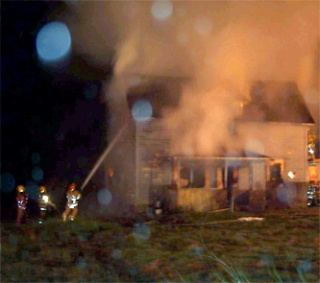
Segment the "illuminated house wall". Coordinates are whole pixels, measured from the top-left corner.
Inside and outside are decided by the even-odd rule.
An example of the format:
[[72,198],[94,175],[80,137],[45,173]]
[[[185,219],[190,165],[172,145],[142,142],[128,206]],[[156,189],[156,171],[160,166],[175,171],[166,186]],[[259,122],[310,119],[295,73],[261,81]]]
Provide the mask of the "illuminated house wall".
[[[262,152],[258,152],[274,159],[283,159],[283,172],[282,177],[285,182],[307,182],[307,168],[308,164],[307,157],[307,135],[308,125],[301,124],[279,123],[239,123],[237,128],[239,135],[246,136],[246,140],[251,140],[260,141]],[[293,180],[287,175],[290,171],[295,172],[296,176]]]
[[[163,188],[174,184],[178,186],[178,191],[171,193],[171,199],[175,199],[175,205],[184,208],[190,208],[202,211],[228,207],[228,191],[222,189],[228,187],[229,180],[226,173],[230,167],[225,167],[226,159],[218,160],[216,156],[210,156],[212,164],[208,171],[202,163],[201,168],[203,175],[202,184],[196,177],[190,168],[186,178],[179,168],[178,173],[179,184],[176,183],[177,178],[173,160],[176,154],[172,148],[172,134],[161,116],[157,110],[170,104],[177,104],[179,100],[172,93],[179,94],[179,87],[159,89],[159,85],[155,87],[151,85],[147,87],[140,86],[133,92],[128,93],[126,99],[126,111],[115,112],[113,122],[118,120],[118,130],[124,123],[124,116],[128,127],[115,147],[108,162],[115,170],[117,177],[117,189],[127,203],[137,206],[151,204],[155,199],[155,195],[163,193]],[[304,184],[307,180],[307,136],[308,128],[314,124],[297,88],[294,83],[261,82],[253,85],[251,92],[251,100],[243,108],[243,115],[234,122],[231,138],[242,141],[242,147],[246,150],[249,143],[249,150],[255,153],[257,160],[251,160],[244,154],[233,160],[240,163],[236,168],[238,173],[235,196],[250,190],[256,191],[252,195],[252,203],[264,199],[261,206],[265,206],[265,199],[267,184],[271,179],[270,165],[273,160],[279,164],[279,176],[286,182]],[[142,98],[150,100],[154,108],[153,118],[144,122],[134,121],[130,111],[134,102]],[[290,170],[296,173],[296,179],[290,180],[287,174]],[[188,185],[189,180],[198,181],[198,185]],[[259,145],[250,149],[250,144]],[[120,105],[125,103],[124,97]]]

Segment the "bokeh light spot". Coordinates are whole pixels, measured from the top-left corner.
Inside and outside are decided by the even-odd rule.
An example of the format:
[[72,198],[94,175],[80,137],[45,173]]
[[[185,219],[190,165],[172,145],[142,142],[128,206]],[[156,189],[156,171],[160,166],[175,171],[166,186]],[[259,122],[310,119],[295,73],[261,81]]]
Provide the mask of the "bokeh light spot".
[[137,76],[134,76],[130,78],[128,82],[129,87],[133,87],[137,86],[142,83],[142,79],[141,78]]
[[146,210],[146,213],[149,218],[153,219],[154,217],[154,213],[152,208],[150,207],[149,206]]
[[40,154],[36,152],[35,152],[33,153],[32,154],[31,158],[32,160],[33,165],[34,164],[38,164],[40,161]]
[[203,17],[205,18],[201,18],[197,19],[194,25],[194,28],[197,33],[201,35],[207,35],[211,33],[212,29],[212,23],[210,19]]
[[125,3],[127,4],[125,5],[123,5],[123,11],[124,15],[130,19],[133,19],[136,14],[137,14],[137,10],[136,3],[133,1],[129,1]]
[[94,84],[90,84],[84,89],[84,93],[85,97],[89,100],[92,99],[97,96],[99,92],[99,88],[98,85]]
[[197,245],[192,245],[190,248],[191,253],[198,255],[204,254],[203,253],[203,248],[201,246]]
[[57,133],[55,137],[55,138],[57,142],[61,142],[65,140],[65,134],[63,133]]
[[102,189],[98,192],[97,199],[98,197],[98,202],[103,205],[108,205],[110,204],[112,200],[112,196],[111,192],[107,189]]
[[42,27],[38,33],[36,39],[36,48],[38,55],[40,59],[46,62],[50,62],[60,60],[64,58],[64,57],[68,55],[71,49],[71,36],[68,27],[64,23],[55,21],[47,24]]
[[77,159],[77,163],[80,168],[84,167],[87,162],[87,158],[85,157],[78,157]]
[[263,255],[262,257],[261,255],[260,262],[261,266],[266,267],[268,267],[271,263],[272,265],[272,258],[268,255]]
[[128,266],[128,272],[132,277],[136,276],[138,272],[135,266],[131,264]]
[[15,188],[15,186],[16,182],[14,177],[11,173],[7,172],[1,174],[1,189],[2,191],[7,193],[12,192]]
[[307,260],[300,260],[299,264],[298,265],[297,270],[302,273],[307,273],[311,271],[311,263],[310,259],[305,259]]
[[134,228],[133,229],[133,235],[136,240],[148,240],[150,238],[151,234],[149,226],[143,223],[141,224],[136,224]]
[[36,181],[40,181],[42,180],[44,175],[43,171],[40,167],[36,166],[32,169],[32,179]]
[[295,197],[296,197],[296,187],[294,184],[285,182],[281,184],[280,184],[276,189],[277,198],[283,203],[285,204],[289,204],[293,202]]
[[16,235],[12,235],[10,232],[8,239],[8,241],[10,245],[15,247],[16,246],[17,246],[18,241],[18,237]]
[[164,1],[157,0],[159,1],[154,1],[151,8],[152,15],[157,19],[162,20],[164,20],[168,18],[172,15],[173,11],[173,5],[171,1],[163,0]]
[[147,121],[152,117],[153,111],[152,106],[149,101],[145,100],[146,99],[142,99],[137,101],[133,104],[132,109],[133,110],[131,110],[133,118],[137,121],[144,122],[142,121]]
[[28,192],[30,199],[36,199],[38,196],[38,185],[33,181],[29,181],[26,186],[25,189],[27,194]]
[[79,257],[81,258],[77,259],[75,265],[79,268],[86,268],[86,264],[87,266],[86,261],[83,257]]
[[122,258],[122,254],[121,250],[117,249],[114,249],[112,252],[111,256],[113,257],[111,258],[118,260]]
[[88,239],[88,235],[84,233],[82,233],[78,235],[78,239],[82,242],[86,242]]
[[177,42],[182,45],[186,45],[188,43],[189,39],[188,34],[186,32],[182,32],[178,34],[177,35]]

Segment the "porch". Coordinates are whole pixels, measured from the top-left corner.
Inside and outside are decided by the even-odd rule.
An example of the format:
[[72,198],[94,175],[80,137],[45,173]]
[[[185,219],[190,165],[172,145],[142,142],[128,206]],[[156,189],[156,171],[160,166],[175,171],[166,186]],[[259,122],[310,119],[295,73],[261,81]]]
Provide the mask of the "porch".
[[174,156],[172,160],[172,181],[166,192],[166,196],[168,204],[171,209],[179,209],[199,211],[207,211],[227,208],[234,209],[234,205],[251,205],[258,209],[264,209],[266,205],[266,189],[268,170],[268,164],[269,158],[261,156],[239,157],[205,157],[183,156]]

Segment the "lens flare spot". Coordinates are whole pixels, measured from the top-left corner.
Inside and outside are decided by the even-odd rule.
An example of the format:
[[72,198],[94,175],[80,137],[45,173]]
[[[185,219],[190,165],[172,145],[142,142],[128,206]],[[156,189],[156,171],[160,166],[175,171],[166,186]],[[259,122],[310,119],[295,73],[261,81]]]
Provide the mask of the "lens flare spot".
[[55,137],[55,138],[57,142],[61,142],[65,140],[65,134],[63,133],[57,133]]
[[182,45],[186,45],[189,41],[189,37],[187,33],[185,32],[181,32],[177,34],[177,42]]
[[14,235],[10,234],[9,235],[8,240],[9,244],[13,246],[17,246],[18,241],[18,237]]
[[79,268],[86,268],[86,264],[87,266],[86,261],[85,259],[81,257],[82,258],[77,259],[75,265]]
[[98,202],[102,205],[108,205],[110,204],[112,200],[112,196],[111,192],[107,189],[102,189],[98,192],[97,199],[98,197]]
[[92,99],[98,95],[99,91],[99,86],[95,84],[91,84],[87,86],[84,90],[84,95],[88,100]]
[[271,263],[272,265],[272,258],[268,255],[263,255],[262,257],[261,255],[260,261],[260,265],[263,267],[268,267]]
[[112,252],[111,256],[113,257],[111,258],[118,260],[122,258],[122,254],[121,250],[117,249],[114,249]]
[[130,78],[128,82],[129,87],[135,87],[142,83],[142,79],[141,78],[137,76],[134,76]]
[[36,166],[32,169],[32,176],[33,180],[37,181],[41,181],[42,180],[44,175],[43,171],[40,167]]
[[146,213],[148,217],[148,218],[153,219],[154,217],[154,213],[152,208],[150,207],[146,209]]
[[80,168],[84,167],[87,162],[87,158],[85,157],[78,157],[77,159],[77,163]]
[[128,267],[128,269],[127,269],[129,274],[133,277],[137,275],[138,271],[137,271],[136,267],[130,264]]
[[34,164],[38,164],[40,161],[40,154],[36,152],[35,152],[33,153],[32,154],[31,158],[32,160],[33,165]]
[[311,271],[311,262],[308,258],[307,260],[301,260],[299,263],[297,268],[299,272],[303,273],[307,273]]
[[68,28],[65,24],[61,22],[56,21],[47,24],[42,27],[38,33],[36,39],[36,47],[37,53],[40,59],[46,62],[51,62],[63,59],[64,57],[68,55],[71,49],[71,36]]
[[126,5],[123,5],[123,12],[126,17],[130,19],[133,19],[137,13],[137,10],[136,3],[131,1],[129,2],[130,1],[126,2]]
[[171,1],[167,1],[167,0],[162,1],[158,0],[159,1],[154,1],[151,8],[151,12],[154,17],[159,20],[165,20],[171,16],[173,12],[173,5]]
[[95,210],[95,206],[92,204],[89,205],[89,210]]
[[1,174],[1,189],[2,191],[7,193],[12,192],[15,188],[15,186],[16,182],[14,177],[11,173],[7,172]]
[[294,184],[283,182],[285,183],[280,184],[276,189],[276,193],[277,197],[281,202],[285,204],[289,204],[293,202],[295,197],[296,197],[296,187]]
[[201,246],[197,245],[192,245],[190,248],[190,252],[194,254],[199,255],[203,254],[203,248]]
[[31,200],[32,199],[36,199],[38,196],[38,185],[33,181],[29,181],[26,186],[25,189],[26,189],[26,193],[28,193]]
[[80,183],[82,179],[79,174],[75,174],[73,177],[74,182],[76,183]]
[[86,234],[80,234],[79,233],[78,238],[81,242],[86,242],[88,239],[88,235]]
[[212,29],[212,23],[210,19],[206,18],[200,18],[195,21],[194,28],[197,33],[201,35],[207,35],[211,33]]
[[151,234],[149,226],[143,223],[144,224],[136,224],[134,228],[133,229],[133,235],[136,240],[146,240],[150,239]]
[[133,118],[137,121],[138,121],[142,122],[147,121],[152,117],[153,111],[152,106],[148,100],[142,99],[137,101],[133,104],[132,109],[133,110],[131,110]]

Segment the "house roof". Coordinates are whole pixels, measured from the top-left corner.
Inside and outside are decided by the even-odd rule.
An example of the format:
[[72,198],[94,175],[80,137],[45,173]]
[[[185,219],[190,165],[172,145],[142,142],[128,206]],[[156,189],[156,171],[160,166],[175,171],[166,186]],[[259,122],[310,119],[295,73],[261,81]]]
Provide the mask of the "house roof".
[[243,115],[237,120],[252,122],[275,122],[298,123],[315,123],[295,82],[288,81],[284,82],[272,81],[256,81],[252,86],[250,95],[251,97],[251,101],[243,107]]
[[184,77],[179,77],[157,76],[156,77],[150,76],[142,76],[138,76],[139,83],[129,88],[127,95],[127,100],[129,108],[131,109],[133,105],[137,100],[144,99],[148,100],[152,105],[153,113],[153,117],[161,118],[163,109],[170,107],[177,107],[180,99],[182,85],[191,79]]
[[[251,100],[243,108],[243,112],[242,116],[237,118],[237,121],[252,122],[271,122],[300,123],[313,124],[315,123],[295,82],[287,81],[257,81],[252,84],[250,94]],[[174,107],[178,106],[183,84],[192,80],[186,77],[150,76],[146,76],[138,75],[139,82],[128,90],[127,95],[127,100],[130,110],[136,100],[144,99],[148,100],[152,105],[153,111],[153,117],[161,118],[163,109],[170,107]]]

